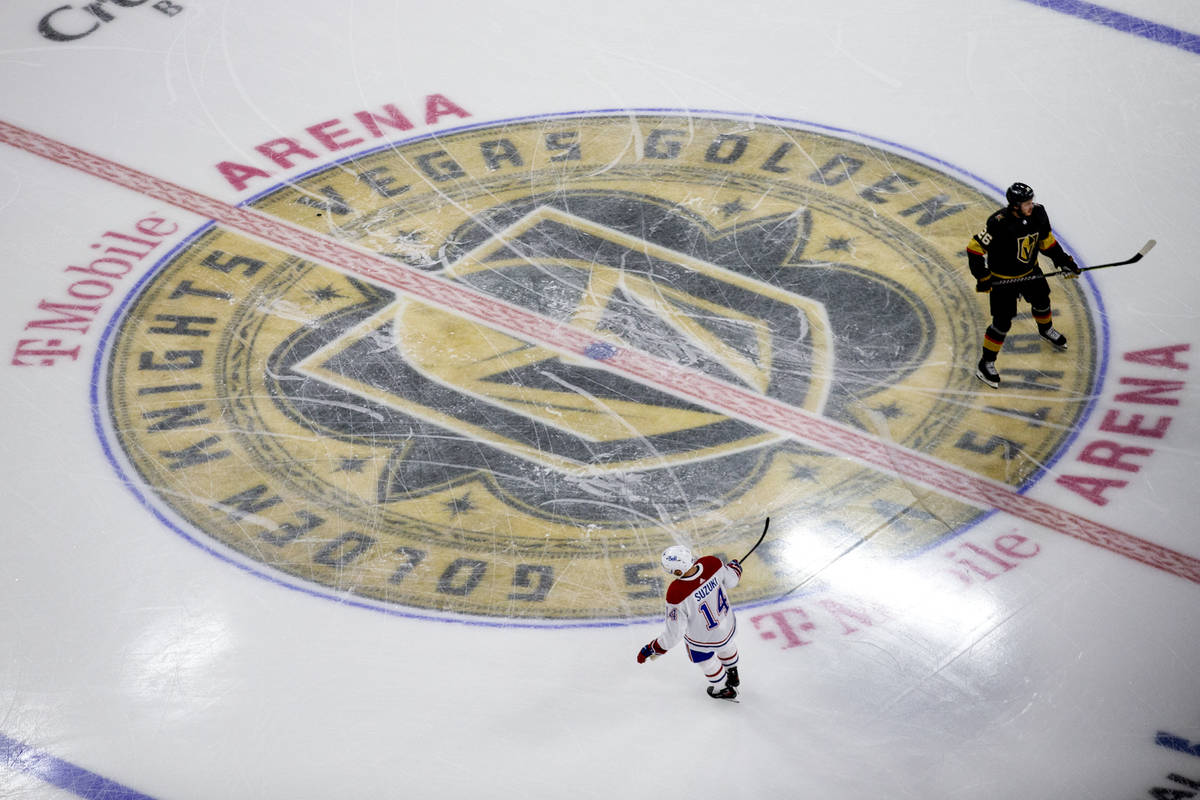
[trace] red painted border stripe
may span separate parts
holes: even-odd
[[[594,363],[678,396],[685,397],[728,415],[791,436],[804,443],[878,469],[983,509],[994,509],[1200,584],[1200,560],[1018,493],[1009,486],[794,407],[637,350],[605,346],[604,358]],[[392,288],[520,338],[559,351],[592,358],[597,341],[587,332],[540,316],[471,289],[249,209],[240,208],[0,120],[0,141],[22,150],[170,204],[352,276]]]

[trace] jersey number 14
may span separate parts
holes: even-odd
[[[706,627],[710,630],[717,627],[719,623],[719,618],[726,616],[729,612],[729,605],[722,588],[718,588],[716,595],[716,612],[717,616],[715,618],[709,606],[709,601],[706,601],[699,606],[699,610],[704,616],[706,620]]]

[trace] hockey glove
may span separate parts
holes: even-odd
[[[667,652],[655,640],[650,643],[642,647],[637,656],[637,661],[639,664],[644,663],[648,660],[652,660]]]
[[[981,278],[977,278],[975,289],[977,293],[989,293],[992,287],[991,283],[992,277],[990,274]]]
[[[1082,271],[1077,265],[1073,257],[1067,256],[1066,260],[1062,262],[1058,265],[1066,279],[1074,279],[1078,277]]]
[[[742,566],[739,560],[735,559],[727,562],[726,566],[733,570],[740,577],[742,573]]]

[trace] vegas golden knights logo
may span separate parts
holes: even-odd
[[[106,350],[106,427],[125,470],[143,484],[172,526],[262,573],[314,592],[405,612],[551,624],[655,615],[662,604],[658,553],[676,540],[732,558],[754,541],[765,513],[793,531],[761,546],[764,568],[746,571],[742,602],[770,598],[792,587],[812,567],[805,555],[862,541],[881,555],[913,554],[976,520],[981,512],[623,375],[596,360],[572,357],[217,228],[205,228],[164,262],[130,302]],[[639,114],[568,116],[480,127],[394,145],[330,167],[257,198],[254,207],[585,331],[601,345],[630,346],[1020,487],[1038,476],[1085,409],[1099,359],[1086,334],[1066,368],[1016,331],[1007,339],[1012,388],[1003,408],[975,390],[973,371],[983,314],[960,249],[995,200],[919,160],[804,128],[751,120]],[[1092,323],[1077,281],[1056,290],[1056,320],[1085,335]]]
[[[1034,233],[1020,238],[1017,243],[1018,247],[1018,260],[1022,263],[1029,264],[1035,256],[1037,251],[1037,246],[1039,238],[1039,234]]]

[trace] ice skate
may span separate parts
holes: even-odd
[[[1000,375],[995,366],[995,361],[981,360],[977,366],[976,377],[992,388],[999,388],[1000,384]]]
[[[735,688],[727,684],[726,686],[718,690],[711,686],[706,689],[709,696],[715,699],[730,700],[735,700],[738,694]]]
[[[1067,350],[1067,339],[1062,333],[1057,331],[1052,325],[1044,330],[1039,330],[1039,335],[1058,350],[1063,351]]]

